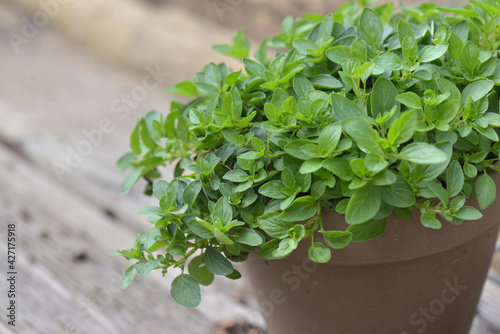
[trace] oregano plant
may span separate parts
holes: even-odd
[[[154,196],[159,205],[141,208],[137,213],[148,216],[153,228],[139,234],[133,248],[114,253],[136,261],[124,274],[121,284],[125,289],[137,274],[144,276],[156,268],[165,273],[177,267],[181,273],[173,280],[171,292],[176,302],[191,309],[200,303],[200,285],[210,285],[216,275],[236,279],[240,277],[232,262],[244,261],[252,251],[265,259],[281,259],[292,253],[300,243],[308,243],[310,260],[320,263],[328,262],[337,249],[348,247],[351,242],[365,241],[384,233],[389,215],[396,215],[408,221],[417,216],[427,228],[440,229],[443,222],[457,224],[482,218],[481,211],[466,205],[468,197],[476,197],[481,210],[492,204],[496,196],[496,188],[490,172],[498,171],[500,114],[499,109],[500,63],[498,56],[500,41],[500,0],[475,0],[463,7],[437,6],[429,2],[417,8],[395,7],[391,2],[368,9],[368,0],[345,3],[336,12],[324,16],[307,14],[298,19],[288,17],[283,21],[280,34],[263,42],[251,59],[249,42],[241,30],[235,33],[232,45],[215,45],[215,51],[242,60],[242,69],[231,70],[224,64],[209,63],[190,81],[181,82],[168,92],[190,98],[188,103],[172,102],[168,114],[151,112],[138,122],[130,138],[131,151],[117,162],[120,170],[133,170],[123,183],[122,192],[127,193],[141,177],[148,182],[144,193]],[[321,218],[322,210],[332,210],[344,216],[349,227],[345,230],[328,230]],[[175,164],[175,176],[169,181],[161,180],[158,166]],[[268,47],[275,49],[274,57],[269,57]],[[313,236],[322,234],[321,242]]]

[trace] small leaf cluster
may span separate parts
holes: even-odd
[[[249,41],[240,30],[234,36],[232,45],[216,45],[216,51],[242,60],[242,70],[232,71],[224,64],[209,63],[192,80],[179,83],[168,92],[188,97],[189,102],[172,102],[168,115],[152,111],[137,123],[130,140],[131,152],[122,157],[118,164],[121,169],[134,171],[124,180],[122,191],[127,193],[141,177],[147,181],[146,193],[154,196],[159,204],[138,210],[154,227],[138,235],[134,248],[115,253],[138,261],[125,272],[121,285],[126,288],[137,274],[144,275],[157,268],[164,272],[178,267],[182,273],[172,282],[172,297],[185,307],[196,307],[200,301],[200,284],[209,285],[217,274],[234,279],[241,276],[231,263],[245,260],[251,251],[266,259],[281,259],[292,253],[301,242],[309,242],[309,258],[318,263],[329,262],[333,250],[376,237],[384,232],[390,214],[409,220],[416,215],[427,228],[439,229],[445,221],[455,224],[482,218],[481,211],[466,205],[467,198],[476,197],[481,210],[492,204],[496,196],[496,185],[488,172],[498,170],[500,117],[499,110],[500,64],[498,57],[500,42],[500,0],[475,0],[465,7],[441,7],[428,3],[416,8],[394,8],[392,2],[369,9],[366,1],[343,4],[335,13],[324,16],[308,14],[299,19],[285,18],[280,34],[262,43],[251,60]],[[344,230],[334,230],[320,218],[322,210],[332,210],[344,216],[349,227]],[[159,180],[159,167],[175,163],[175,175],[171,181]],[[277,49],[274,57],[269,57],[268,47]]]

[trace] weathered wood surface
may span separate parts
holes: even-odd
[[[144,72],[127,71],[109,62],[103,62],[54,30],[46,28],[31,40],[26,51],[16,56],[5,39],[0,40],[0,143],[0,186],[2,197],[2,223],[9,219],[18,222],[19,234],[20,309],[19,314],[20,333],[196,333],[207,334],[212,332],[218,322],[236,318],[262,325],[262,319],[256,310],[245,305],[239,300],[247,295],[243,282],[216,281],[215,289],[203,289],[204,301],[197,310],[188,310],[178,307],[169,296],[170,276],[153,275],[145,279],[139,279],[125,292],[118,287],[119,276],[130,265],[126,261],[106,256],[110,251],[131,246],[135,235],[149,225],[134,213],[140,207],[150,202],[138,189],[125,198],[118,193],[124,175],[116,171],[115,162],[127,149],[127,136],[137,119],[154,107],[168,109],[169,100],[162,92],[169,86],[164,82],[122,120],[112,112],[112,102],[143,82]],[[68,152],[67,147],[74,149],[86,138],[82,131],[96,129],[104,117],[113,120],[114,130],[104,135],[101,143],[93,147],[91,153],[59,181],[51,166],[54,161],[64,163]],[[16,28],[19,19],[5,8],[0,8],[0,31],[4,33]],[[2,333],[11,333],[2,315]],[[1,248],[5,250],[5,241],[1,240]],[[193,73],[184,73],[186,79]]]
[[[194,53],[197,63],[204,63],[214,58],[207,45],[217,42],[213,36],[229,40],[231,32],[219,26],[212,36],[212,24],[203,29],[199,24],[204,21],[174,6],[170,14],[177,17],[158,26],[154,22],[147,28],[159,32],[147,42],[137,44],[145,55],[165,24],[172,30],[182,21],[185,36],[191,36],[189,43],[174,38],[156,41],[167,60],[160,66],[170,75],[122,119],[112,110],[114,101],[141,85],[147,71],[129,71],[111,61],[97,58],[78,43],[49,27],[42,29],[17,56],[6,39],[0,39],[0,189],[0,222],[15,221],[18,227],[19,303],[19,328],[15,331],[8,327],[3,316],[0,325],[0,333],[135,333],[210,334],[218,322],[235,319],[263,325],[263,320],[257,312],[243,281],[229,282],[219,279],[213,288],[203,289],[203,302],[197,310],[180,309],[169,297],[170,276],[153,275],[147,278],[138,278],[128,290],[122,292],[118,286],[119,277],[129,263],[106,255],[109,251],[130,246],[135,234],[148,227],[147,223],[135,214],[136,209],[151,202],[136,189],[126,197],[119,195],[120,184],[124,176],[115,169],[115,161],[127,148],[127,139],[135,121],[150,109],[168,112],[169,98],[162,93],[172,83],[190,77],[194,71],[186,53]],[[83,132],[98,128],[104,118],[110,119],[115,129],[103,135],[102,142],[92,146],[91,152],[59,180],[53,170],[53,161],[64,163],[70,149],[76,149],[86,138]],[[500,320],[498,285],[488,282],[472,334],[497,334],[492,324]],[[19,30],[21,14],[6,7],[0,7],[0,35]],[[62,12],[55,26],[64,27],[65,18]],[[166,50],[181,49],[180,56]],[[0,249],[6,249],[5,239],[1,239]],[[0,262],[0,271],[5,273],[5,262]],[[94,27],[87,27],[87,31],[100,32]],[[109,31],[105,31],[108,40],[113,38]],[[123,0],[127,9],[132,2]],[[143,58],[141,66],[145,67],[148,61]],[[143,6],[137,12],[148,11]]]
[[[324,15],[333,11],[339,6],[346,1],[342,0],[289,0],[285,2],[278,0],[162,0],[153,0],[158,4],[167,6],[172,3],[174,3],[193,12],[207,20],[213,22],[223,25],[234,30],[242,28],[245,33],[257,40],[263,39],[279,33],[281,22],[286,16],[300,17],[302,13],[318,13]],[[458,6],[467,3],[467,0],[436,0],[432,2],[442,5],[448,4]],[[410,6],[415,6],[427,1],[423,0],[402,0],[401,3]],[[384,0],[377,3],[389,2],[391,0]],[[398,0],[393,2],[398,6]]]

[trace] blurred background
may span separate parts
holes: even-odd
[[[153,109],[167,114],[171,98],[163,92],[179,81],[190,79],[205,63],[225,61],[234,69],[240,68],[239,63],[216,54],[211,48],[212,44],[229,43],[235,29],[242,27],[256,49],[261,39],[278,33],[282,19],[288,15],[298,16],[304,12],[329,13],[343,1],[308,0],[2,0],[0,7],[0,219],[4,227],[1,233],[2,260],[6,257],[6,224],[16,224],[17,316],[16,327],[9,326],[2,311],[0,333],[54,334],[61,333],[111,333],[232,334],[241,333],[264,334],[265,325],[244,281],[216,280],[215,285],[202,291],[203,303],[195,310],[182,309],[171,299],[169,289],[172,278],[156,273],[137,280],[124,292],[118,286],[121,275],[130,264],[120,258],[111,258],[107,254],[117,249],[130,248],[137,233],[151,226],[136,214],[137,209],[153,202],[141,194],[142,183],[126,196],[120,195],[120,184],[126,175],[115,168],[116,160],[128,150],[128,138],[137,120]],[[500,289],[493,277],[488,281],[474,329],[477,334],[500,333],[490,319],[500,319]],[[2,283],[1,305],[7,305],[7,292]],[[0,262],[2,275],[8,271],[6,260]],[[459,6],[463,1],[438,1]],[[497,254],[494,267],[500,269],[500,258]],[[417,5],[419,1],[405,0],[406,5]],[[172,177],[167,168],[165,178]]]

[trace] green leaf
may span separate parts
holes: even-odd
[[[488,127],[484,129],[477,125],[478,124],[473,124],[473,128],[479,133],[483,136],[489,139],[494,142],[500,141],[497,133],[492,127]]]
[[[236,169],[234,170],[228,171],[223,177],[223,178],[232,182],[237,182],[239,183],[248,181],[249,177],[249,176],[244,170]]]
[[[429,45],[423,48],[419,53],[418,58],[419,62],[423,63],[424,62],[430,62],[444,55],[448,49],[448,44],[446,43],[442,43],[435,46],[431,45]]]
[[[231,116],[233,120],[239,120],[241,116],[242,112],[242,102],[241,97],[237,88],[234,84],[229,92],[229,93],[224,96],[223,103],[223,109],[226,114]]]
[[[378,78],[373,87],[370,99],[371,105],[371,114],[375,119],[379,114],[383,114],[390,111],[397,104],[396,97],[398,95],[398,91],[394,85],[389,79],[382,77]]]
[[[214,274],[210,272],[205,265],[204,256],[200,255],[193,258],[190,262],[188,266],[188,271],[190,275],[194,277],[199,284],[207,286],[213,282],[214,278]]]
[[[451,100],[444,103],[440,104],[438,108],[437,107],[437,112],[441,120],[448,123],[454,120],[460,109],[460,102],[457,100]]]
[[[240,228],[238,229],[237,230],[237,234],[234,239],[236,241],[242,244],[248,245],[251,246],[260,246],[264,241],[260,234],[253,230],[248,228]]]
[[[344,181],[348,181],[352,180],[353,176],[351,171],[350,164],[348,160],[343,158],[330,158],[323,161],[322,166]]]
[[[175,85],[174,88],[169,89],[165,92],[168,94],[182,95],[190,97],[196,97],[199,93],[197,87],[190,81],[184,81]]]
[[[243,62],[243,63],[247,72],[247,73],[256,75],[263,79],[267,78],[265,73],[267,70],[267,68],[261,64],[258,63],[250,59],[244,57]]]
[[[479,1],[471,0],[471,3],[480,8],[489,15],[493,19],[495,19],[500,13],[499,5],[493,1],[488,4],[488,1],[483,0]]]
[[[352,53],[350,47],[344,45],[340,45],[338,46],[334,46],[326,50],[325,54],[326,54],[327,58],[331,60],[333,62],[342,65],[347,59],[351,58]]]
[[[267,53],[267,44],[268,40],[266,39],[264,39],[261,43],[260,47],[259,48],[254,54],[255,59],[256,59],[262,64],[265,66],[267,66],[270,64],[270,60]]]
[[[469,95],[475,103],[478,101],[489,93],[492,89],[494,85],[494,82],[487,80],[480,80],[474,82],[469,85],[463,90],[462,95],[461,104],[464,105],[469,101]]]
[[[141,153],[140,144],[139,134],[140,126],[141,122],[138,122],[133,131],[130,138],[130,146],[133,152],[133,153],[137,154],[137,155]]]
[[[322,155],[322,151],[323,151],[318,145],[314,144],[309,144],[311,145],[305,145],[300,148],[302,152],[303,152],[309,157],[321,157]]]
[[[380,207],[381,203],[381,199],[380,194],[376,187],[370,184],[368,184],[358,189],[357,189],[349,201],[349,202],[346,214],[346,222],[351,225],[356,224],[360,224],[365,222],[373,218],[378,211]]]
[[[177,196],[179,182],[178,179],[173,179],[170,183],[167,188],[167,190],[165,196],[162,200],[165,205],[169,207],[173,207],[175,203]]]
[[[324,74],[318,74],[310,79],[310,81],[313,85],[315,88],[324,89],[333,89],[342,88],[343,86],[341,82],[333,76]]]
[[[358,105],[344,96],[333,92],[330,96],[333,108],[334,113],[338,121],[342,121],[348,118],[357,118],[365,116],[366,114]]]
[[[236,270],[232,271],[234,272],[228,275],[225,275],[225,277],[230,279],[232,280],[236,280],[241,278],[242,276],[240,272],[235,269]]]
[[[270,198],[277,199],[283,199],[287,197],[288,196],[281,191],[284,187],[282,181],[274,180],[276,181],[271,181],[261,186],[258,191],[260,194]]]
[[[388,169],[384,169],[376,174],[373,178],[373,183],[376,185],[384,186],[394,184],[397,180],[397,175],[392,171]],[[387,162],[382,166],[386,166],[388,164]],[[378,169],[382,169],[380,166]]]
[[[288,236],[288,231],[293,228],[294,224],[290,221],[286,221],[281,218],[279,213],[267,213],[257,219],[258,224],[261,229],[267,234],[272,237],[282,239]]]
[[[201,221],[192,220],[189,224],[190,229],[198,236],[205,239],[209,239],[214,237],[214,235],[212,231],[214,231],[214,227],[207,222],[206,221],[204,225]]]
[[[291,238],[286,238],[282,240],[281,240],[277,249],[274,250],[272,254],[275,258],[281,258],[289,255],[297,248],[298,244],[298,243],[295,239]]]
[[[217,228],[214,228],[214,235],[218,242],[223,245],[233,245],[234,243],[228,236]]]
[[[281,215],[281,217],[284,221],[295,222],[306,220],[312,218],[316,214],[318,210],[316,200],[311,196],[304,196],[296,199],[289,207],[285,209]]]
[[[347,232],[350,232],[352,235],[352,241],[357,242],[366,241],[374,238],[384,233],[386,229],[387,223],[386,218],[381,220],[371,220],[362,224],[352,225],[348,227]]]
[[[140,136],[144,145],[149,148],[155,148],[157,145],[155,141],[153,139],[150,134],[147,126],[146,119],[142,119],[141,124]]]
[[[454,160],[447,169],[446,174],[446,180],[447,190],[450,197],[454,197],[458,195],[461,191],[464,185],[464,174],[462,168],[460,164],[457,160]]]
[[[389,130],[387,139],[388,139],[392,146],[397,146],[404,143],[408,141],[412,138],[416,128],[417,122],[417,116],[416,112],[412,111],[408,111],[401,114],[391,126]]]
[[[219,218],[223,226],[227,226],[232,220],[233,213],[232,208],[228,200],[224,197],[221,197],[217,202],[214,208],[213,215],[215,217]]]
[[[421,186],[426,185],[440,175],[448,166],[452,153],[452,145],[450,141],[446,141],[435,144],[439,149],[446,153],[447,157],[446,161],[440,163],[428,165],[418,165],[414,168],[412,172],[412,176],[417,185]]]
[[[475,190],[480,209],[484,210],[494,202],[496,197],[496,187],[495,183],[491,177],[486,173],[482,174],[477,180],[475,184]]]
[[[117,162],[117,168],[121,171],[125,171],[131,169],[133,169],[138,160],[135,154],[133,153],[126,153],[125,155],[121,156]]]
[[[241,74],[242,70],[239,70],[239,71],[228,74],[224,79],[224,85],[226,85],[230,87],[236,84]]]
[[[145,173],[146,170],[145,167],[140,167],[135,170],[129,175],[126,178],[123,182],[121,186],[121,193],[124,194],[128,194],[133,187],[138,181]]]
[[[464,44],[467,42],[470,31],[468,24],[466,20],[463,20],[452,26],[451,31],[455,33],[461,40]]]
[[[388,52],[383,54],[380,58],[375,59],[375,64],[379,67],[385,70],[395,71],[396,70],[401,70],[403,66],[403,63],[400,57],[394,53],[390,52]]]
[[[469,220],[477,220],[482,218],[483,217],[482,213],[478,210],[472,207],[466,206],[465,206],[456,211],[454,215],[455,216],[460,219]]]
[[[296,173],[295,178],[295,182],[298,187],[301,187],[301,192],[305,192],[309,191],[311,184],[311,176],[310,174],[306,174],[306,175],[300,173]]]
[[[441,93],[450,93],[450,99],[453,100],[460,100],[461,96],[460,90],[458,89],[454,83],[450,81],[445,79],[441,78],[437,79],[437,84]]]
[[[293,173],[289,169],[285,167],[282,172],[281,175],[281,177],[283,184],[284,187],[289,189],[291,190],[295,190],[295,177]]]
[[[213,50],[221,54],[234,58],[239,59],[243,58],[248,57],[250,49],[250,44],[247,37],[246,37],[241,29],[240,29],[233,34],[232,45],[228,45],[222,44],[213,46]]]
[[[308,250],[309,259],[310,259],[315,262],[320,263],[326,263],[330,261],[331,257],[331,251],[328,247],[318,242],[316,242],[310,246]]]
[[[422,105],[421,99],[416,93],[412,92],[404,92],[406,93],[399,94],[395,99],[409,108],[414,109],[420,109]]]
[[[467,162],[465,162],[464,165],[464,172],[466,176],[470,178],[474,178],[476,177],[478,172],[476,167],[474,165]]]
[[[418,52],[418,45],[414,37],[410,36],[407,36],[403,41],[402,46],[402,50],[404,58],[411,64],[413,64],[416,60]]]
[[[323,152],[330,153],[336,148],[342,134],[342,126],[339,124],[330,124],[322,130],[319,137],[318,142],[319,147],[323,149]]]
[[[211,247],[207,247],[205,253],[205,262],[207,269],[211,272],[216,275],[228,275],[232,273],[234,269],[230,261],[223,256],[220,252]]]
[[[196,279],[189,275],[185,274],[181,274],[174,279],[171,286],[171,294],[175,301],[179,304],[187,308],[194,308],[198,306],[201,302],[201,298],[200,287]]]
[[[280,124],[282,119],[281,118],[281,113],[278,108],[274,104],[270,103],[266,103],[264,106],[264,111],[265,115],[270,122],[274,124]]]
[[[351,242],[352,238],[352,233],[348,231],[322,231],[323,238],[326,244],[330,247],[334,249],[341,249],[346,247]]]
[[[133,265],[127,269],[123,275],[120,281],[120,287],[123,289],[125,289],[130,286],[137,272],[135,266],[136,265]]]
[[[382,42],[383,34],[383,25],[379,15],[373,10],[369,8],[365,8],[362,13],[359,21],[358,30],[362,39],[375,48]]]
[[[412,206],[415,202],[415,195],[413,190],[409,183],[401,176],[399,174],[397,177],[397,181],[389,185],[385,186],[381,186],[378,188],[382,198],[384,202],[392,206],[402,208],[408,207]]]
[[[163,180],[158,180],[160,181],[156,181],[153,186],[153,192],[155,199],[159,201],[162,197],[166,195],[167,190],[169,183]]]
[[[365,166],[371,173],[376,174],[380,172],[386,168],[389,164],[385,159],[383,156],[371,153],[370,153],[365,156],[364,162]]]
[[[197,180],[192,182],[184,189],[183,194],[183,198],[186,204],[190,205],[191,207],[194,203],[196,199],[202,188],[202,184],[201,181]]]
[[[378,144],[379,137],[374,131],[371,125],[362,119],[358,118],[352,118],[350,119],[346,119],[342,124],[343,129],[350,137],[356,141],[358,145],[363,151],[367,152],[376,153],[381,150]]]
[[[449,49],[448,49],[450,54],[453,59],[457,60],[460,58],[463,47],[463,44],[459,37],[454,33],[450,31],[450,36],[448,41],[449,45]]]
[[[398,37],[401,47],[403,44],[403,42],[406,37],[409,37],[414,38],[413,30],[411,28],[405,21],[401,20],[398,23],[397,30],[398,28]]]
[[[446,207],[449,201],[449,196],[447,191],[442,187],[441,186],[434,183],[430,183],[432,184],[429,184],[429,188],[435,196],[437,196]]]
[[[313,144],[313,142],[309,140],[303,139],[299,139],[297,140],[293,140],[288,143],[284,148],[285,152],[294,157],[302,160],[306,160],[309,159],[309,155],[305,154],[301,149],[304,145],[308,145]]]
[[[421,222],[423,226],[434,229],[440,229],[442,226],[441,222],[437,219],[434,211],[425,211],[421,216]]]
[[[159,213],[163,213],[165,211],[160,208],[161,207],[153,206],[147,206],[140,208],[137,212],[138,215],[146,215]]]
[[[312,158],[307,160],[302,164],[300,168],[300,172],[301,174],[305,174],[312,173],[318,170],[322,167],[323,159],[319,158]]]
[[[432,145],[425,143],[413,143],[406,146],[402,149],[398,155],[399,159],[412,162],[418,164],[434,164],[443,162],[447,160],[447,156],[444,152]]]
[[[463,67],[467,73],[471,76],[473,75],[474,69],[478,66],[479,60],[479,50],[477,46],[472,42],[471,41],[467,41],[462,50],[460,61]]]
[[[368,169],[366,167],[365,162],[363,159],[359,158],[355,158],[350,161],[350,167],[354,174],[360,178],[364,178],[368,173]]]
[[[281,241],[280,239],[274,239],[270,241],[263,245],[258,254],[262,259],[267,259],[267,260],[284,258],[287,255],[283,256],[273,256],[274,252],[278,249]]]
[[[163,257],[162,256],[158,256],[155,260],[141,261],[135,264],[134,266],[136,269],[137,273],[139,273],[139,275],[144,276],[148,274],[158,266]]]
[[[307,99],[308,93],[309,91],[314,90],[314,88],[310,81],[304,76],[303,75],[299,73],[294,76],[293,81],[293,87],[295,92],[299,98],[302,97],[306,97]]]

